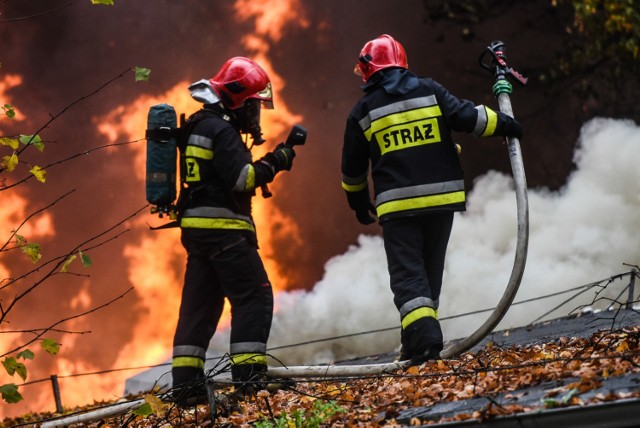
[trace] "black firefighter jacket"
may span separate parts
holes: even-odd
[[[184,210],[179,223],[182,228],[216,229],[221,230],[239,230],[255,234],[255,228],[251,213],[251,199],[255,194],[255,188],[273,180],[274,172],[271,166],[259,161],[253,163],[251,153],[246,147],[238,131],[229,121],[228,115],[203,108],[190,119],[196,122],[189,135],[181,159],[181,168],[182,180],[187,186],[184,197]]]
[[[375,74],[368,84],[363,87],[365,94],[353,108],[347,120],[342,155],[342,187],[346,192],[350,207],[355,211],[366,210],[371,200],[368,186],[369,164],[371,169],[377,215],[381,222],[392,218],[413,215],[435,210],[463,211],[465,207],[465,195],[463,173],[451,132],[460,131],[479,136],[506,135],[511,118],[482,105],[475,106],[471,101],[459,99],[451,94],[441,85],[429,78],[420,78],[405,69],[386,69]]]

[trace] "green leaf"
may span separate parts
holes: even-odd
[[[16,367],[18,363],[16,359],[13,357],[7,357],[2,361],[2,365],[3,365],[7,373],[11,376],[13,376],[16,370]]]
[[[114,0],[91,0],[92,4],[96,5],[114,5]]]
[[[81,251],[77,252],[80,256],[82,265],[86,268],[91,266],[92,265],[92,261],[89,255],[86,254]]]
[[[59,351],[61,346],[62,345],[51,339],[43,339],[41,342],[41,346],[43,350],[52,355],[56,355]]]
[[[145,402],[145,403],[140,406],[140,407],[136,409],[131,413],[137,416],[148,416],[152,414],[153,414],[152,408],[151,408],[150,404]]]
[[[3,366],[9,375],[12,376],[16,373],[24,380],[26,380],[27,372],[26,366],[22,363],[18,362],[15,357],[7,357],[2,362]]]
[[[40,260],[42,256],[40,252],[40,245],[36,243],[29,243],[27,244],[22,246],[22,251],[30,258],[33,263],[35,263]]]
[[[0,145],[10,146],[13,150],[16,150],[19,146],[19,142],[17,139],[5,137],[1,137],[3,138],[0,138]]]
[[[21,235],[17,234],[15,234],[16,244],[19,246],[25,245],[27,242],[25,238]]]
[[[35,355],[33,352],[28,349],[25,349],[25,350],[17,354],[17,358],[29,359],[30,360],[34,359]]]
[[[151,70],[148,68],[140,67],[136,67],[134,68],[135,74],[135,81],[148,81]]]
[[[11,118],[12,120],[15,116],[15,111],[12,105],[8,104],[4,104],[4,106],[2,106],[2,110],[4,110],[7,117]]]
[[[36,166],[32,167],[29,171],[31,173],[35,176],[37,180],[43,183],[47,182],[46,181],[46,170],[45,170],[40,167],[36,165]]]
[[[18,386],[12,383],[10,384],[0,385],[0,392],[4,401],[8,403],[17,403],[23,399],[22,395],[18,391]]]
[[[21,134],[19,138],[19,140],[22,144],[35,146],[38,150],[42,152],[44,149],[44,144],[41,139],[37,134],[35,135],[25,135]]]
[[[16,365],[15,372],[21,377],[23,381],[25,381],[27,377],[27,370],[26,366],[22,363],[19,363],[19,361]]]

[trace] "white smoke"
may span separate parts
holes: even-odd
[[[640,264],[640,170],[637,159],[640,152],[640,128],[631,120],[600,119],[591,120],[583,126],[575,156],[576,169],[561,190],[554,192],[544,189],[529,189],[530,236],[527,263],[516,301],[538,297],[597,281],[631,270],[622,263]],[[489,313],[447,320],[451,316],[494,307],[504,292],[512,270],[516,243],[516,200],[511,176],[490,172],[477,180],[468,200],[468,212],[456,215],[448,251],[440,310],[446,340],[464,337],[471,333],[488,317]],[[360,236],[357,244],[327,262],[324,276],[310,292],[281,293],[277,296],[275,317],[269,347],[274,348],[326,338],[399,326],[399,316],[392,300],[382,239],[377,236]],[[399,328],[383,332],[274,350],[270,353],[288,364],[310,364],[390,352],[399,347]],[[499,327],[513,327],[528,324],[568,297],[561,296],[511,308]],[[573,301],[550,316],[564,316],[581,304],[587,304],[594,298],[592,291]],[[228,350],[228,335],[224,333],[214,337],[212,350],[219,356]],[[537,159],[524,159],[525,166]],[[521,144],[537,144],[525,139]]]

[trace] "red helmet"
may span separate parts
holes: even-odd
[[[367,82],[373,73],[386,68],[397,67],[407,69],[408,65],[405,51],[402,45],[392,37],[386,34],[384,34],[370,41],[365,44],[360,53],[358,62],[354,71],[358,74],[362,76],[364,82]]]
[[[220,97],[224,105],[231,109],[235,109],[241,106],[247,99],[252,98],[261,100],[266,108],[273,108],[272,89],[270,80],[267,74],[262,67],[252,60],[244,57],[233,57],[225,62],[221,68],[215,76],[209,80],[211,84]]]

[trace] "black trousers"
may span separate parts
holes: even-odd
[[[182,243],[188,254],[184,285],[178,320],[173,343],[175,348],[206,350],[217,328],[223,309],[225,297],[229,300],[231,307],[231,347],[235,344],[257,344],[265,348],[270,332],[273,313],[273,294],[271,285],[258,252],[255,239],[240,232],[184,228],[182,232]],[[196,370],[178,370],[174,369],[174,384],[186,381],[175,377],[193,377]]]
[[[441,292],[446,251],[452,228],[454,212],[450,211],[444,211],[394,219],[382,223],[384,243],[390,277],[391,289],[394,295],[394,303],[400,312],[403,323],[403,348],[410,353],[422,353],[427,347],[442,345],[442,335],[437,317],[438,300]],[[412,322],[404,317],[417,308],[422,308],[422,314],[428,311],[429,315]]]

